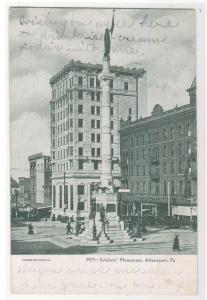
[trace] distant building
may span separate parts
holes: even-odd
[[[81,217],[88,217],[95,200],[92,197],[92,191],[94,183],[100,183],[101,167],[102,158],[101,157],[101,96],[101,87],[98,78],[98,74],[102,72],[102,65],[70,61],[59,73],[51,78],[50,82],[52,90],[52,99],[50,102],[51,124],[51,146],[52,180],[53,214],[56,216],[77,216],[77,211],[79,211]],[[140,115],[139,108],[142,109],[142,115],[146,114],[146,95],[142,97],[141,93],[144,85],[139,83],[144,80],[145,72],[143,69],[131,69],[115,66],[111,66],[110,70],[115,75],[114,79],[111,83],[110,97],[111,101],[111,136],[112,172],[115,184],[120,186],[120,138],[119,134],[120,124],[120,119],[126,117],[130,108],[132,112],[132,119],[137,119]],[[142,108],[137,104],[143,103]]]
[[[123,205],[127,206],[127,200],[131,199],[132,204],[131,211],[136,205],[141,207],[142,213],[146,213],[157,216],[168,216],[172,215],[176,218],[184,220],[195,219],[197,214],[197,145],[196,122],[196,77],[187,91],[190,97],[190,103],[188,104],[165,111],[161,106],[157,104],[152,111],[151,116],[134,121],[127,120],[121,123],[120,137],[121,145],[121,165],[122,187],[131,191],[120,196],[123,201]],[[125,206],[125,215],[127,208]]]
[[[29,178],[21,177],[19,179],[18,177],[19,183],[19,188],[18,201],[18,205],[19,207],[23,207],[30,203],[30,180]]]
[[[52,173],[51,168],[51,163],[50,156],[43,155],[42,153],[40,153],[33,155],[28,157],[28,158],[30,165],[30,201],[32,205],[37,204],[43,204],[49,206],[51,206],[52,202],[51,187],[51,177]]]
[[[10,202],[11,216],[16,216],[18,209],[18,200],[19,190],[19,186],[18,182],[11,177],[10,178]]]

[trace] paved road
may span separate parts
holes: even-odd
[[[13,224],[11,236],[12,236],[11,249],[12,254],[87,254],[91,253],[98,254],[123,254],[130,255],[128,254],[140,255],[144,254],[149,255],[155,255],[159,254],[164,255],[179,254],[177,255],[190,254],[196,254],[197,248],[197,233],[189,230],[164,230],[145,235],[145,239],[143,242],[127,244],[128,245],[118,245],[112,244],[105,246],[78,246],[70,237],[66,235],[66,224],[62,224],[58,222],[46,222],[33,222],[34,230],[34,235],[27,235],[27,230],[28,222],[20,222]],[[172,248],[173,240],[175,233],[179,234],[181,250],[180,252],[173,252]]]

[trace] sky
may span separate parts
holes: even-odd
[[[10,8],[9,21],[9,49],[10,103],[10,139],[11,175],[16,179],[22,176],[29,177],[29,169],[28,156],[40,152],[50,155],[50,143],[49,102],[51,98],[51,89],[49,83],[50,78],[72,59],[93,63],[102,63],[103,53],[103,34],[106,26],[110,28],[113,13],[112,9],[50,8]],[[189,103],[189,97],[186,90],[191,84],[196,73],[196,19],[194,10],[144,9],[115,9],[115,23],[111,48],[111,65],[115,65],[133,68],[144,68],[147,72],[147,115],[151,114],[154,105],[158,103],[163,106],[164,110],[180,105]]]

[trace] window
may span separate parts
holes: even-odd
[[[145,136],[143,134],[141,138],[142,144],[143,146],[145,143]]]
[[[78,196],[84,195],[84,185],[78,185]]]
[[[174,162],[171,162],[170,167],[170,171],[172,175],[174,172]]]
[[[55,139],[53,139],[52,142],[52,147],[55,148]]]
[[[56,206],[56,186],[53,186],[53,208],[57,207]]]
[[[145,182],[143,182],[143,194],[145,194]]]
[[[97,143],[100,143],[100,134],[97,134]]]
[[[167,155],[167,146],[165,144],[163,147],[163,157],[166,157]]]
[[[92,76],[90,79],[90,87],[94,87],[94,78]]]
[[[74,155],[73,154],[73,148],[74,147],[70,146],[70,156]]]
[[[182,144],[180,144],[182,143],[178,144],[178,154],[181,155],[182,155]]]
[[[91,100],[94,101],[95,99],[95,92],[92,91],[91,94]]]
[[[191,143],[189,142],[187,142],[187,153],[190,154],[191,154]]]
[[[155,194],[158,195],[159,195],[160,191],[160,186],[161,185],[157,184],[155,186]]]
[[[134,145],[134,141],[132,136],[130,139],[130,144],[132,148]]]
[[[95,120],[91,120],[91,128],[95,128]]]
[[[98,161],[94,161],[94,170],[98,170]]]
[[[139,160],[139,150],[137,150],[136,153],[136,159]]]
[[[124,82],[124,90],[128,90],[128,82]]]
[[[65,185],[64,194],[64,208],[68,208],[68,185]],[[68,166],[67,164],[67,168],[68,170]]]
[[[135,161],[134,160],[133,152],[132,151],[130,157],[131,155],[131,162]]]
[[[73,119],[70,119],[70,126],[72,129],[73,125]]]
[[[78,134],[78,141],[83,141],[83,134],[84,133],[80,132]]]
[[[100,82],[97,78],[96,81],[96,87],[100,87]]]
[[[97,157],[100,157],[100,148],[97,148]]]
[[[110,94],[110,102],[113,103],[113,94]]]
[[[95,148],[92,148],[91,151],[91,156],[94,157],[95,157]]]
[[[83,119],[78,119],[78,127],[81,128],[83,127]]]
[[[170,155],[173,156],[174,156],[174,145],[171,145],[170,148]]]
[[[83,91],[79,90],[78,93],[78,99],[81,100],[83,99]]]
[[[145,172],[145,165],[143,165],[143,172],[142,172],[144,176],[146,175]]]
[[[73,141],[73,133],[70,133],[70,141]]]
[[[182,161],[179,161],[178,164],[178,173],[182,173]]]
[[[83,105],[78,105],[78,112],[79,114],[83,114]]]
[[[142,149],[142,159],[145,160],[145,149]]]
[[[137,176],[139,176],[139,165],[137,165]]]
[[[55,122],[55,114],[52,114],[52,121]]]
[[[182,195],[183,193],[183,182],[181,181],[179,181],[179,194]]]
[[[163,140],[166,140],[167,138],[167,134],[166,129],[163,129]]]
[[[100,120],[97,120],[97,129],[101,128],[100,127]]]
[[[111,143],[115,142],[114,141],[114,138],[112,134],[111,136]]]
[[[151,133],[148,133],[148,143],[151,143],[152,142],[152,138]]]
[[[73,91],[70,91],[70,100],[73,100]]]
[[[96,96],[97,98],[98,103],[100,100],[100,92],[97,92]]]
[[[91,106],[91,114],[94,115],[95,113],[95,107],[93,106]]]
[[[78,77],[78,85],[83,85],[83,77]]]
[[[166,174],[167,172],[167,163],[165,161],[163,164],[163,173]]]
[[[96,110],[97,115],[100,115],[100,106],[98,106],[97,105]]]
[[[55,132],[55,127],[52,127],[52,133],[54,136]]]
[[[180,138],[182,135],[182,127],[181,124],[178,128],[178,134]]]
[[[113,108],[111,106],[110,111],[112,117],[114,113],[113,111]]]
[[[72,115],[73,111],[73,106],[74,105],[70,104],[70,112]]]
[[[111,129],[114,129],[114,123],[115,122],[111,121]]]
[[[137,193],[139,193],[139,182],[137,182]]]
[[[171,181],[171,194],[174,195],[175,193],[175,186],[174,181]]]
[[[79,156],[83,156],[83,149],[84,148],[80,147],[79,146],[78,151]]]
[[[91,142],[95,142],[95,134],[93,132],[91,135]]]
[[[166,181],[162,184],[164,184],[163,189],[164,196],[165,195],[167,195],[167,182]]]
[[[173,139],[174,137],[174,128],[172,126],[170,129],[170,139]]]
[[[187,136],[190,137],[191,135],[191,127],[189,123],[187,125]]]
[[[59,208],[62,208],[62,185],[60,185],[59,188]]]
[[[113,80],[110,80],[110,88],[113,88]]]
[[[83,170],[83,160],[79,160],[78,162],[78,166],[79,170]]]
[[[111,155],[113,158],[114,154],[114,149],[111,149]]]

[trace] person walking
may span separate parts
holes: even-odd
[[[72,230],[72,228],[69,221],[68,222],[68,223],[66,227],[67,232],[67,236],[70,232],[71,235],[72,231],[71,228]]]
[[[176,234],[174,238],[173,247],[173,251],[180,251],[180,245],[179,240],[179,236]]]

